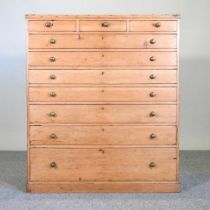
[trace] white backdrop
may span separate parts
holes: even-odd
[[[210,37],[210,14],[209,10],[210,6],[210,0],[204,0],[195,1],[185,0],[105,0],[101,1],[93,0],[33,0],[0,0],[0,66],[0,150],[26,150],[26,96],[25,89],[26,83],[25,79],[26,59],[26,23],[24,17],[26,13],[39,14],[165,14],[176,13],[181,14],[181,38],[180,45],[181,73],[180,77],[181,85],[181,124],[180,143],[181,149],[210,150],[210,83]]]

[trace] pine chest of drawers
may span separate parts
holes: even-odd
[[[27,80],[28,112],[28,174],[27,191],[32,192],[176,192],[180,191],[179,174],[179,152],[178,143],[179,105],[179,87],[178,83],[179,73],[178,43],[179,19],[178,15],[142,16],[109,16],[33,15],[27,15],[28,27]]]

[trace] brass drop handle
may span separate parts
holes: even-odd
[[[51,168],[56,168],[57,166],[56,162],[51,162],[50,165]]]
[[[154,92],[150,92],[149,96],[150,94],[150,97],[155,97],[156,95],[156,93]]]
[[[52,56],[53,57],[51,57],[48,59],[52,62],[55,62],[56,60],[56,58]]]
[[[52,117],[56,117],[58,115],[54,112],[50,112],[50,116]]]
[[[155,162],[150,162],[149,167],[152,168],[156,167],[156,166]]]
[[[50,39],[49,43],[50,41],[50,44],[55,44],[56,42],[56,40],[54,39]]]
[[[51,22],[46,22],[45,25],[45,27],[49,28],[53,26],[53,23]]]
[[[110,23],[108,22],[102,22],[101,25],[103,27],[109,27],[110,25]]]
[[[159,28],[161,25],[161,23],[159,22],[157,22],[153,24],[154,27]]]
[[[153,74],[152,74],[148,77],[151,79],[155,79],[157,77]]]
[[[55,133],[51,133],[50,138],[53,139],[57,139],[57,135]]]
[[[155,39],[151,39],[150,42],[150,44],[155,44],[156,42],[156,40]]]
[[[50,96],[52,97],[56,97],[57,93],[56,95],[56,92],[50,92]]]
[[[151,133],[150,136],[151,139],[155,139],[157,137],[155,133]]]
[[[151,111],[149,115],[151,116],[149,117],[152,117],[156,116],[156,113],[152,111],[152,113]]]
[[[50,76],[51,81],[52,80],[56,79],[56,75],[52,74]]]
[[[150,59],[150,61],[154,62],[155,60],[156,62],[156,57],[155,56],[151,56]]]

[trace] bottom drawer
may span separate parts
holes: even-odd
[[[169,181],[176,180],[176,158],[177,160],[176,148],[146,148],[134,147],[136,148],[128,147],[120,147],[116,148],[44,148],[32,148],[29,155],[30,161],[30,181],[133,181]]]

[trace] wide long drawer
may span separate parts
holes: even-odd
[[[148,34],[150,35],[144,34],[61,34],[29,34],[29,48],[33,49],[34,48],[44,48],[48,49],[48,48],[52,49],[61,48],[63,49],[68,48],[76,48],[74,49],[81,48],[134,48],[139,49],[144,48],[142,49],[165,48],[176,48],[177,46],[176,39],[176,35],[164,35]]]
[[[164,145],[172,145],[176,144],[176,126],[156,126],[126,125],[44,125],[42,126],[30,126],[30,144],[35,145],[115,145]]]
[[[99,123],[103,124],[110,123],[176,123],[176,105],[29,105],[29,123],[33,124],[52,123]]]
[[[176,102],[176,87],[134,87],[130,86],[126,87],[92,87],[94,86],[88,87],[62,87],[53,86],[49,87],[29,87],[29,101],[34,102]]]
[[[170,65],[174,66],[178,63],[176,60],[177,56],[176,52],[150,52],[122,51],[101,52],[97,51],[85,52],[72,51],[56,52],[55,51],[51,52],[41,52],[35,51],[37,52],[28,52],[28,62],[29,66],[71,66],[75,67],[94,66],[135,66],[170,66]]]
[[[177,83],[176,74],[176,70],[31,70],[28,72],[29,78],[29,83],[35,83],[58,84],[114,84],[132,84],[149,83],[153,84],[160,83]]]
[[[30,149],[29,157],[30,159],[30,181],[135,181],[176,181],[176,171],[177,167],[176,162],[177,157],[176,148],[137,148],[76,148],[68,149],[36,148]]]

